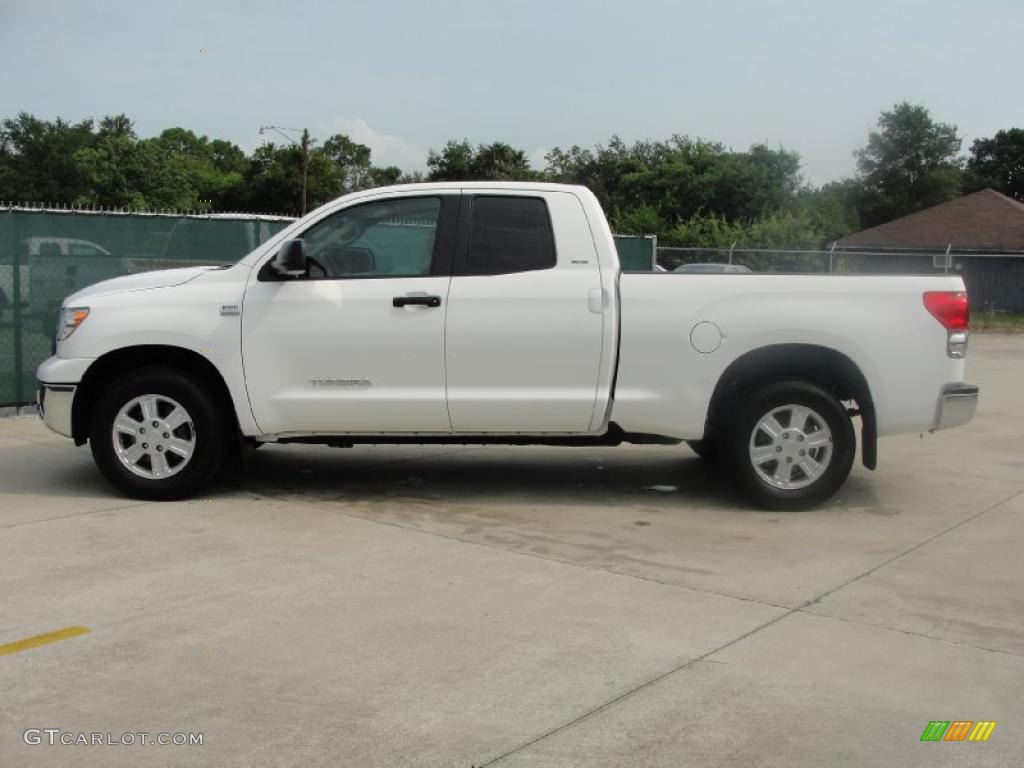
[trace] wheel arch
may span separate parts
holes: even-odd
[[[87,442],[93,410],[98,397],[108,383],[132,370],[150,366],[168,367],[191,375],[206,385],[225,415],[229,447],[237,445],[238,421],[236,409],[225,380],[214,364],[195,351],[171,345],[138,345],[114,350],[99,357],[89,366],[77,388],[72,406],[72,435],[76,446]]]
[[[832,348],[813,344],[787,343],[764,346],[745,353],[732,362],[721,375],[712,394],[705,426],[705,437],[715,434],[724,424],[737,401],[752,389],[786,379],[800,379],[812,382],[832,393],[838,400],[855,400],[862,420],[861,440],[862,448],[862,462],[867,469],[874,469],[877,463],[877,429],[876,414],[870,387],[864,374],[854,361],[846,355]]]

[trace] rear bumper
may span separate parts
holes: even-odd
[[[979,387],[963,383],[952,383],[944,386],[938,400],[935,420],[930,430],[933,431],[955,427],[969,422],[975,416],[979,395]]]
[[[37,392],[37,409],[40,417],[49,429],[66,437],[72,437],[72,405],[76,389],[76,385],[50,384],[41,383]]]

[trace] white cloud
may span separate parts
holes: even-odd
[[[342,133],[354,141],[370,147],[372,163],[378,166],[397,166],[406,172],[425,170],[427,151],[401,137],[378,132],[371,127],[364,118],[337,117],[330,125],[327,134]]]

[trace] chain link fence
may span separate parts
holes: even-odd
[[[963,276],[974,310],[999,313],[1024,313],[1024,252],[998,252],[969,250],[853,249],[807,250],[788,250],[745,248],[705,248],[657,247],[657,264],[668,272],[687,264],[738,264],[760,273],[915,275],[940,274],[955,274]]]
[[[35,369],[51,353],[57,316],[63,298],[83,287],[110,278],[136,272],[202,264],[233,263],[292,222],[292,218],[238,214],[193,215],[139,212],[87,211],[8,206],[0,206],[0,406],[22,405],[34,401]]]

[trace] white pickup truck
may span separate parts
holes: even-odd
[[[347,195],[310,213],[230,267],[195,267],[130,275],[96,284],[65,299],[57,332],[56,354],[38,367],[40,413],[51,429],[90,447],[100,471],[121,491],[140,498],[167,499],[194,495],[212,479],[228,453],[264,443],[472,443],[596,445],[688,442],[700,456],[727,461],[738,484],[761,506],[787,509],[808,508],[830,497],[845,481],[857,451],[853,417],[860,418],[863,464],[875,468],[877,436],[954,427],[973,418],[979,390],[963,383],[968,333],[968,302],[960,277],[621,273],[612,234],[596,198],[586,188],[538,183],[436,183],[383,188]]]

